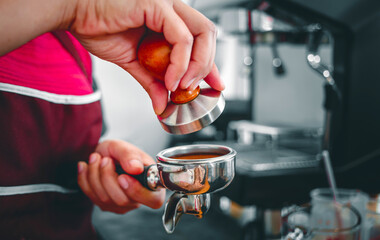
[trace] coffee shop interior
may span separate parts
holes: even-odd
[[[359,227],[361,239],[380,239],[380,99],[380,81],[379,77],[380,61],[380,0],[366,0],[190,0],[185,2],[200,11],[214,22],[218,30],[215,61],[226,87],[223,93],[225,104],[223,111],[215,121],[198,131],[187,134],[172,134],[165,131],[153,111],[149,97],[138,83],[126,72],[114,65],[94,57],[94,73],[103,94],[103,108],[107,130],[103,138],[116,138],[126,140],[141,148],[154,158],[160,151],[171,147],[198,144],[209,144],[227,146],[236,151],[233,180],[210,195],[207,212],[201,218],[176,212],[173,219],[175,230],[169,235],[162,224],[164,207],[155,210],[144,206],[121,216],[95,208],[93,218],[94,227],[105,240],[144,239],[249,239],[311,239],[307,235],[314,231],[310,225],[303,228],[304,233],[296,233],[301,228],[291,227],[289,214],[308,204],[315,205],[319,194],[325,190],[335,194],[334,201],[350,202],[354,206],[357,201],[365,207],[354,209]],[[352,234],[345,238],[317,238],[322,239],[358,239]],[[377,201],[377,207],[369,209],[368,204]],[[313,212],[303,215],[313,220]],[[184,211],[184,206],[177,205],[177,211]],[[345,191],[351,193],[350,197],[343,196]],[[167,189],[167,199],[173,193]],[[367,216],[370,210],[373,214],[371,219]]]

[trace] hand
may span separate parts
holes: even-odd
[[[125,174],[119,176],[115,171],[115,161],[121,165],[125,172],[134,175],[142,173],[144,167],[155,163],[151,157],[133,145],[123,141],[115,140],[110,140],[102,142],[98,145],[94,153],[90,155],[89,164],[82,162],[78,162],[78,183],[83,192],[97,205],[104,211],[109,211],[117,213],[124,213],[139,207],[140,203],[155,209],[162,207],[165,197],[165,190],[155,191],[151,191],[145,188],[136,180],[132,177]]]
[[[128,0],[123,1],[99,0],[81,0],[78,4],[74,20],[71,25],[70,30],[89,52],[101,58],[115,63],[127,71],[140,83],[150,96],[156,114],[161,114],[166,107],[168,96],[168,90],[173,91],[178,87],[185,89],[189,87],[193,89],[198,85],[200,80],[204,79],[212,87],[218,90],[223,90],[224,86],[220,79],[219,74],[214,62],[216,39],[216,30],[214,24],[200,13],[179,0]],[[138,62],[136,52],[140,41],[146,31],[146,27],[154,31],[163,33],[167,41],[173,46],[170,58],[170,62],[165,77],[165,84],[152,77]]]

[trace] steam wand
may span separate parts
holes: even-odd
[[[342,95],[333,77],[329,68],[323,63],[322,63],[320,55],[318,54],[318,50],[323,34],[322,28],[320,24],[313,24],[308,27],[309,29],[308,51],[306,59],[310,67],[317,72],[323,76],[326,81],[325,90],[325,100],[324,107],[326,111],[325,124],[325,129],[322,150],[328,151],[329,146],[330,134],[330,125],[332,112],[333,100],[334,94],[337,98],[339,103],[342,99]]]
[[[328,85],[330,85],[332,89],[333,89],[337,96],[339,101],[341,100],[341,93],[335,81],[332,76],[330,69],[323,63],[322,63],[320,55],[318,54],[318,50],[323,34],[322,27],[318,24],[313,24],[308,27],[310,32],[309,36],[308,49],[307,58],[306,58],[308,63],[311,68],[320,74],[324,77]]]
[[[310,33],[309,36],[308,48],[307,61],[310,67],[320,74],[325,78],[326,82],[324,89],[325,91],[325,97],[324,108],[326,112],[325,120],[325,124],[324,137],[322,143],[322,156],[324,163],[327,176],[335,201],[337,197],[336,190],[337,189],[335,179],[333,172],[329,150],[330,140],[330,132],[332,111],[334,100],[333,98],[335,95],[340,103],[342,97],[340,91],[335,82],[329,69],[326,65],[322,63],[320,55],[318,54],[318,50],[323,34],[322,27],[318,24],[314,24],[309,26]]]

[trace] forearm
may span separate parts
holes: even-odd
[[[0,0],[0,57],[34,38],[44,33],[58,29],[67,29],[74,18],[75,12],[76,0]]]

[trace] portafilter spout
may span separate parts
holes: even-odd
[[[193,215],[201,219],[205,213],[206,214],[210,207],[210,194],[192,195],[187,195],[175,192],[171,196],[167,202],[165,206],[164,214],[162,218],[163,224],[166,232],[170,234],[174,232],[176,225],[183,213]]]

